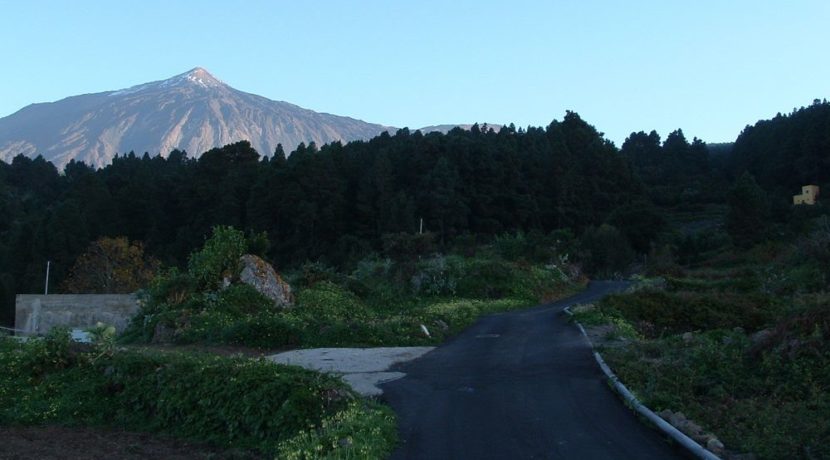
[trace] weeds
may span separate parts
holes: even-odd
[[[812,241],[786,249],[779,245],[763,245],[739,256],[724,256],[700,269],[687,271],[684,277],[669,277],[665,284],[608,297],[595,308],[577,313],[577,318],[586,324],[614,324],[616,330],[634,329],[639,338],[622,347],[609,347],[604,350],[605,358],[619,376],[651,409],[680,411],[719,437],[731,451],[750,452],[768,459],[830,458],[830,345],[830,302],[814,258],[805,256],[806,247],[823,255],[824,244]]]
[[[299,368],[277,365],[266,361],[201,355],[117,351],[109,355],[101,355],[93,348],[73,350],[66,331],[57,331],[48,337],[19,344],[7,339],[0,340],[0,364],[5,369],[0,378],[0,422],[29,424],[52,423],[71,425],[103,425],[141,431],[162,432],[184,438],[208,442],[217,446],[247,449],[270,455],[288,452],[301,458],[319,458],[310,443],[294,441],[310,426],[324,427],[331,433],[324,435],[350,439],[347,452],[384,455],[390,451],[395,441],[394,419],[389,411],[372,404],[363,404],[337,379]]]

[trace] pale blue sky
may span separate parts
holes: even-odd
[[[111,1],[72,1],[0,0],[0,116],[8,115],[30,103],[51,101],[75,94],[104,91],[167,78],[199,65],[237,89],[313,109],[399,127],[476,121],[543,126],[573,109],[618,145],[633,131],[656,129],[663,137],[677,127],[708,142],[732,141],[745,125],[811,103],[814,98],[830,98],[830,1],[824,0],[761,1],[699,0],[446,1],[175,1],[171,0]]]

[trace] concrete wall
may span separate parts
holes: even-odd
[[[49,331],[53,326],[66,326],[72,328],[86,328],[91,327],[100,322],[115,326],[118,332],[124,331],[131,317],[137,313],[139,308],[137,298],[134,294],[86,294],[54,295],[23,294],[16,296],[16,305],[15,328],[29,334],[43,334]]]

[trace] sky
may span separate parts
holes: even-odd
[[[53,101],[73,95],[119,89],[180,74],[198,66],[237,89],[316,110],[392,126],[416,128],[437,124],[482,122],[543,127],[573,110],[619,146],[631,132],[656,130],[662,137],[680,127],[690,141],[695,136],[707,142],[732,142],[745,126],[830,96],[830,3],[826,0],[696,0],[638,0],[386,1],[174,0],[74,1],[0,0],[0,118],[31,103]]]

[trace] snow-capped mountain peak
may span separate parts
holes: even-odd
[[[166,155],[173,149],[185,150],[194,157],[210,149],[241,140],[248,140],[257,151],[264,155],[270,155],[280,143],[286,151],[291,151],[300,143],[314,142],[320,145],[337,140],[346,141],[371,138],[390,128],[346,117],[318,113],[287,103],[236,90],[215,77],[203,68],[198,67],[163,80],[154,81],[119,90],[75,96],[53,102],[30,105],[11,115],[0,119],[0,160],[10,162],[18,153],[33,157],[41,155],[61,169],[72,159],[99,167],[109,164],[117,153],[134,152]]]
[[[223,82],[212,75],[205,69],[200,67],[197,67],[185,73],[172,78],[166,81],[186,82],[207,88],[213,87],[224,86]]]
[[[196,67],[187,72],[172,77],[164,80],[141,84],[111,92],[110,96],[119,96],[128,95],[146,90],[165,89],[173,87],[183,87],[194,86],[206,89],[226,86],[225,83],[215,77],[205,69],[200,67]]]

